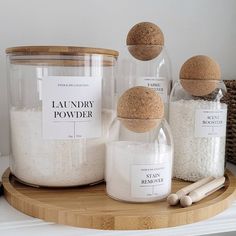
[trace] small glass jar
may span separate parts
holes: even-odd
[[[143,120],[116,118],[113,122],[110,129],[110,134],[117,134],[113,136],[110,135],[107,145],[106,166],[106,190],[108,195],[114,199],[129,202],[150,202],[160,200],[166,197],[171,191],[172,167],[173,149],[172,138],[169,126],[165,119]],[[151,130],[144,132],[138,132],[132,131],[128,128],[136,125],[138,124],[144,127],[152,126]]]
[[[171,64],[165,46],[157,45],[130,45],[126,47],[126,52],[120,60],[119,65],[119,90],[121,93],[128,88],[136,86],[144,86],[155,89],[161,97],[165,107],[165,117],[168,121],[169,99],[172,85],[171,72]],[[154,51],[154,55],[148,60],[141,60],[134,57],[132,55],[130,52],[135,51],[147,52]]]
[[[215,80],[188,80],[185,86],[194,90],[199,89],[206,94],[211,91],[208,95],[200,96],[196,96],[192,95],[183,88],[180,81],[176,82],[171,92],[170,103],[169,120],[174,140],[175,151],[174,152],[174,164],[173,173],[174,177],[189,181],[196,181],[202,178],[210,176],[216,177],[220,177],[224,175],[225,167],[225,153],[227,109],[227,105],[221,101],[226,91],[226,88],[223,81]]]
[[[11,147],[10,170],[21,181],[33,185],[59,187],[83,185],[103,180],[104,176],[105,156],[105,144],[108,139],[109,127],[115,116],[114,106],[115,88],[115,70],[118,52],[107,49],[55,46],[31,46],[27,47],[17,47],[7,49],[10,104]]]

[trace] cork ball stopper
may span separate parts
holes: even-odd
[[[127,45],[164,45],[164,36],[161,30],[158,26],[153,23],[149,22],[142,22],[133,26],[129,32],[127,36],[127,41],[126,39]]]
[[[164,114],[164,106],[162,101],[161,98],[156,91],[150,88],[142,86],[137,86],[132,88],[131,88],[124,93],[120,98],[118,102],[117,113],[119,118],[136,119],[159,119],[163,118]]]
[[[130,89],[125,92],[120,98],[118,102],[117,110],[117,114],[126,128],[134,132],[147,132],[156,127],[164,115],[164,106],[160,96],[152,89],[145,87],[141,86],[137,86]]]
[[[151,60],[155,58],[161,53],[164,43],[164,36],[161,30],[158,26],[153,23],[149,22],[142,22],[133,26],[129,32],[127,36],[126,43],[128,45],[128,49],[132,56],[139,60],[145,61],[147,60]]]
[[[185,62],[181,68],[180,73],[180,80],[181,84],[186,91],[195,96],[205,96],[211,93],[217,88],[217,84],[220,79],[221,76],[220,67],[214,60],[207,56],[201,55],[196,56],[192,57]]]

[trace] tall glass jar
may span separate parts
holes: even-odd
[[[226,91],[223,81],[217,80],[188,80],[184,89],[180,81],[175,83],[171,93],[170,102],[170,107],[169,120],[174,140],[175,151],[174,152],[174,169],[173,173],[174,177],[190,181],[196,181],[207,176],[220,177],[224,175],[225,165],[225,152],[227,109],[227,105],[221,101]],[[200,96],[192,95],[185,89],[192,88],[192,90],[201,89],[201,92],[208,93],[208,90],[213,90],[208,95]]]
[[[161,97],[165,107],[165,117],[168,121],[169,99],[172,84],[171,73],[171,64],[169,59],[168,54],[164,45],[128,45],[124,54],[123,58],[120,59],[119,66],[119,91],[123,92],[128,88],[136,86],[144,86],[155,89]],[[154,56],[147,60],[148,59],[141,60],[132,56],[131,52],[136,51],[147,52],[154,51]]]
[[[109,135],[109,127],[115,115],[113,108],[115,93],[115,70],[118,52],[107,49],[55,46],[30,46],[26,47],[16,47],[7,49],[10,104],[11,147],[10,170],[21,181],[33,185],[60,187],[65,186],[72,186],[88,184],[100,181],[104,178],[105,146]]]

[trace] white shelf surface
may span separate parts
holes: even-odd
[[[18,211],[9,205],[2,195],[0,198],[0,236],[32,236],[30,235],[39,236],[44,235],[71,236],[106,236],[110,235],[115,236],[124,236],[122,235],[131,236],[184,236],[182,235],[188,236],[207,235],[215,233],[229,232],[236,231],[236,200],[230,208],[218,215],[207,220],[192,224],[182,226],[153,230],[131,231],[110,231],[86,229],[79,228],[60,225],[50,222],[45,222],[45,221],[28,216]],[[0,176],[8,166],[8,157],[0,157]],[[236,166],[228,163],[227,167],[236,174]]]

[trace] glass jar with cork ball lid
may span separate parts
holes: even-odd
[[[190,181],[196,181],[202,178],[210,176],[216,177],[220,177],[224,175],[225,165],[225,139],[226,131],[227,109],[227,105],[221,101],[226,91],[226,88],[221,78],[220,66],[210,57],[202,55],[198,55],[190,58],[182,65],[180,72],[180,80],[176,83],[171,92],[170,103],[169,119],[174,141],[175,148],[174,157],[175,155],[173,173],[174,177]]]
[[[151,22],[140,22],[131,28],[127,35],[126,42],[126,49],[124,55],[120,57],[119,68],[119,73],[120,79],[118,80],[122,83],[119,90],[124,91],[128,88],[136,86],[145,86],[156,90],[161,97],[164,104],[165,111],[165,118],[168,119],[168,112],[169,94],[170,96],[172,82],[171,77],[171,65],[165,45],[164,35],[162,31],[159,26]]]
[[[111,123],[109,141],[107,144],[106,167],[106,186],[107,194],[111,197],[118,200],[130,202],[147,202],[156,201],[165,198],[171,191],[172,166],[173,150],[173,143],[171,133],[167,122],[164,117],[164,105],[159,95],[153,90],[147,87],[137,86],[126,91],[119,99],[117,109],[117,118]],[[120,130],[113,135],[115,130]]]
[[[10,165],[11,173],[17,177],[20,181],[32,185],[54,187],[62,187],[82,185],[93,183],[103,180],[104,176],[105,156],[105,144],[108,139],[109,126],[115,116],[114,106],[115,90],[115,75],[118,52],[108,49],[61,46],[25,46],[6,49],[8,64],[8,76],[10,100],[11,151]]]

